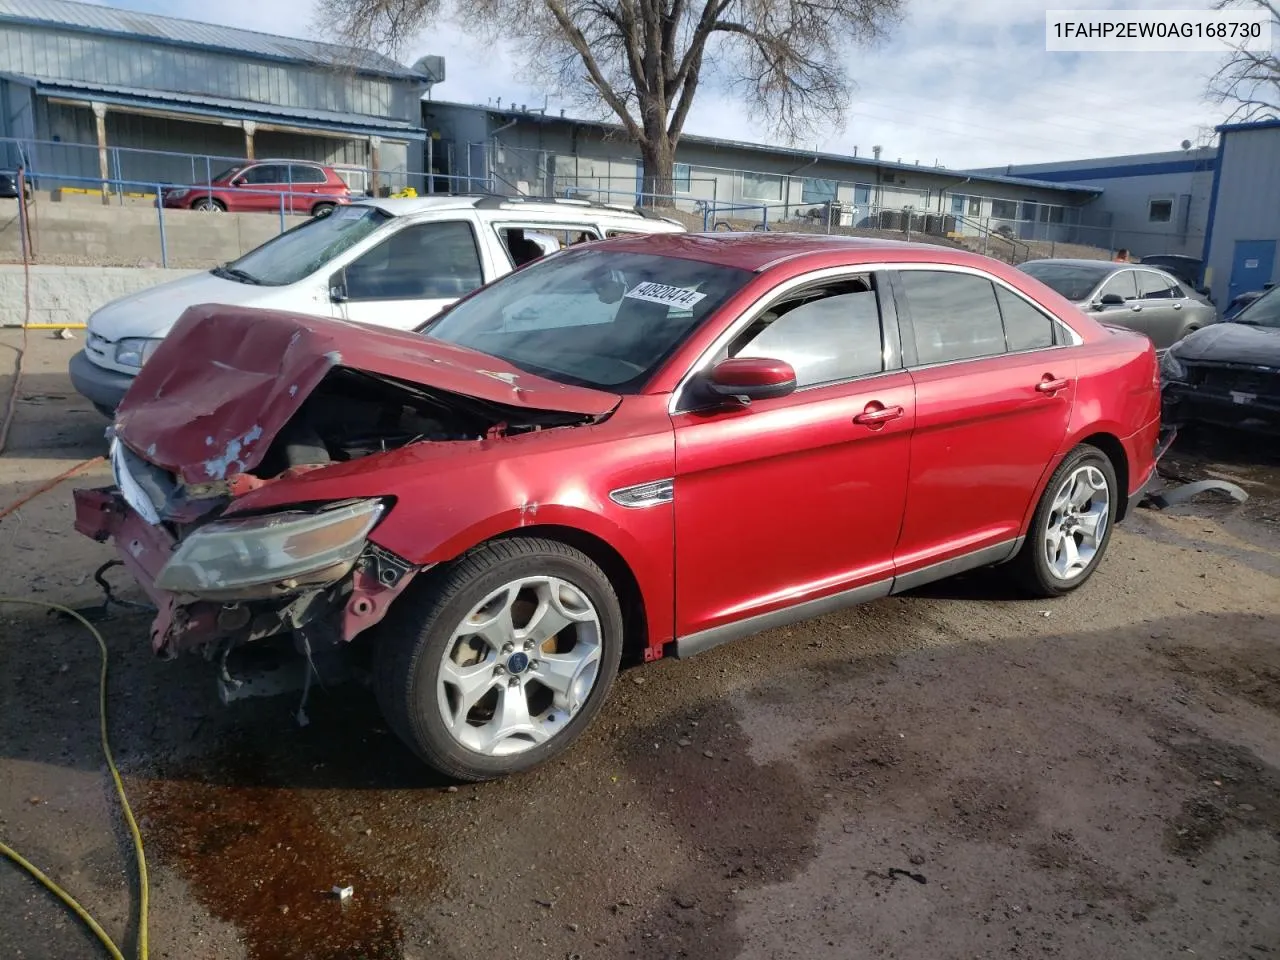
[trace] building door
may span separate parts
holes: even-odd
[[[1236,241],[1234,251],[1227,303],[1240,294],[1254,290],[1261,290],[1265,284],[1271,281],[1276,252],[1277,240]]]

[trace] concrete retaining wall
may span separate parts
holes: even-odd
[[[158,211],[151,205],[104,206],[99,202],[54,202],[41,195],[29,208],[34,262],[131,266],[159,266],[162,262]],[[278,213],[209,214],[183,210],[166,210],[163,215],[169,267],[208,267],[236,258],[277,235],[282,228]],[[21,242],[16,203],[7,199],[0,208],[0,259],[21,261]],[[306,220],[301,216],[286,216],[286,229]]]
[[[99,307],[126,294],[196,272],[192,270],[149,268],[60,266],[37,264],[30,267],[31,323],[73,324],[85,322],[90,314]],[[0,326],[22,326],[25,318],[24,273],[22,265],[2,264],[0,268]]]

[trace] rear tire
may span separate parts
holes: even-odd
[[[1059,597],[1077,589],[1092,576],[1103,556],[1110,540],[1119,502],[1119,492],[1114,468],[1108,457],[1096,447],[1084,443],[1074,449],[1053,473],[1036,508],[1023,546],[1010,565],[1011,573],[1025,591],[1037,598]]]
[[[318,218],[330,215],[334,210],[336,205],[332,203],[316,203],[310,212],[313,217]]]
[[[488,542],[437,573],[428,574],[400,599],[377,630],[373,682],[382,712],[393,731],[427,764],[453,780],[478,781],[503,777],[541,764],[566,749],[599,712],[617,672],[624,638],[622,614],[616,594],[606,575],[590,558],[558,541],[521,537]]]

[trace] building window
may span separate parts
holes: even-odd
[[[687,194],[691,192],[691,168],[689,164],[679,163],[673,164],[673,190],[677,193],[683,193]]]
[[[1064,216],[1065,208],[1058,206],[1041,205],[1039,208],[1039,218],[1040,222],[1045,223],[1059,224],[1064,222]]]
[[[825,179],[805,178],[802,185],[802,203],[808,203],[821,204],[835,202],[837,186],[836,181]]]
[[[966,196],[962,195],[954,194],[951,197],[951,213],[958,216],[964,213]]]
[[[854,203],[857,205],[870,205],[871,187],[867,185],[855,184],[854,189]]]
[[[744,198],[767,201],[782,201],[782,192],[783,178],[779,175],[774,175],[750,172],[742,172],[742,194]]]
[[[968,215],[972,217],[977,217],[981,215],[982,209],[982,198],[977,196],[970,196],[968,199]]]
[[[1149,222],[1156,223],[1169,223],[1172,219],[1172,209],[1173,201],[1170,199],[1149,200]]]
[[[995,199],[992,202],[992,210],[991,217],[999,219],[1017,220],[1018,215],[1018,204],[1016,201]]]

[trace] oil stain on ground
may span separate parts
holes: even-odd
[[[306,795],[285,786],[233,786],[209,781],[195,771],[180,777],[147,780],[133,790],[139,795],[139,810],[148,820],[147,840],[165,862],[176,865],[210,913],[239,927],[253,960],[286,957],[314,960],[398,960],[402,955],[402,931],[388,905],[397,891],[383,878],[368,871],[344,851],[340,839],[319,822]],[[231,767],[253,768],[263,761],[249,753],[220,758]],[[336,885],[354,887],[355,895],[344,903],[331,890]]]

